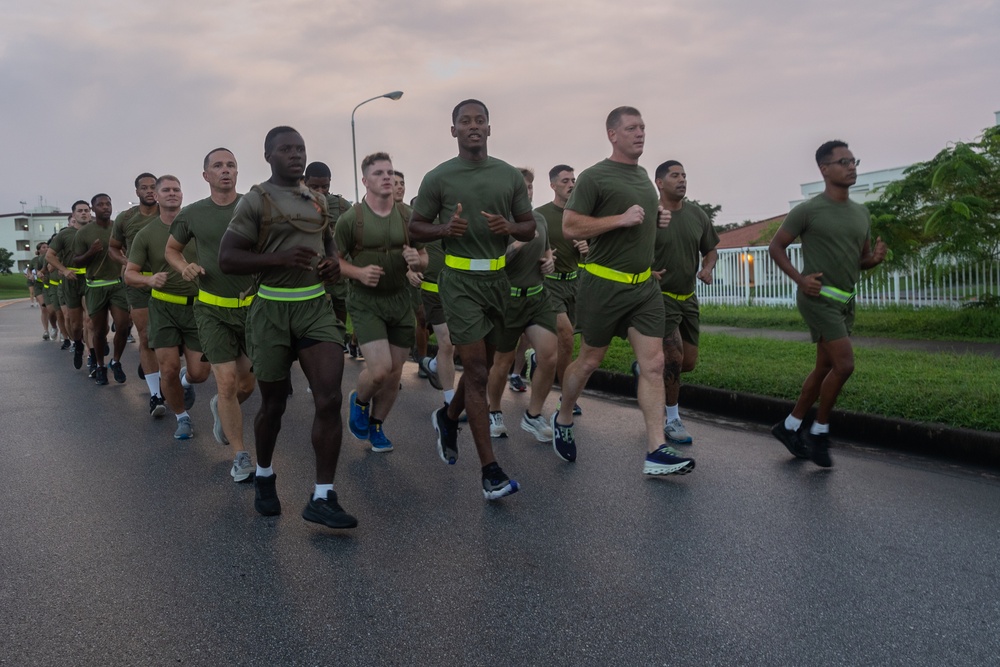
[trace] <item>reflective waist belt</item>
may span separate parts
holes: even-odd
[[[579,265],[593,275],[608,280],[621,283],[637,285],[646,281],[651,275],[651,269],[646,269],[644,272],[637,274],[626,273],[597,264],[593,263],[589,263]]]
[[[172,294],[153,289],[151,291],[151,296],[156,299],[165,302],[183,305],[191,305],[194,303],[195,297],[191,296],[184,296]]]
[[[66,266],[67,270],[71,271],[79,275],[84,275],[86,272],[86,268],[79,268],[70,266]]]
[[[511,287],[511,297],[528,297],[536,295],[542,292],[544,288],[543,284],[527,288]]]
[[[50,289],[51,287],[51,285],[50,284],[42,283],[42,287],[45,289]]]
[[[311,286],[299,288],[283,288],[271,287],[261,284],[258,289],[257,296],[263,299],[277,301],[286,301],[290,302],[305,301],[326,295],[324,284],[316,284]]]
[[[97,288],[111,286],[115,285],[120,283],[120,279],[116,279],[112,280],[87,280],[87,288]]]
[[[685,301],[689,299],[695,295],[695,292],[683,295],[670,292],[666,291],[663,291],[662,294],[671,298],[678,301]]]
[[[61,285],[62,281],[60,280],[51,280],[50,278],[49,284],[55,286]]]
[[[254,300],[254,295],[250,295],[244,298],[232,297],[220,297],[199,289],[198,300],[206,304],[226,308],[238,308],[247,306]]]
[[[422,281],[420,287],[422,290],[434,293],[439,293],[439,288],[437,283],[426,281]]]
[[[553,273],[545,275],[545,278],[555,280],[563,280],[561,281],[575,280],[578,276],[577,271],[569,271],[571,272],[557,273]]]
[[[856,291],[848,292],[831,286],[823,285],[820,290],[820,295],[841,303],[848,303],[856,297]]]
[[[473,271],[495,271],[503,269],[506,263],[506,256],[503,255],[495,259],[473,259],[454,256],[446,254],[445,259],[446,266],[457,269]]]

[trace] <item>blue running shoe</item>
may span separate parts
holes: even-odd
[[[676,474],[683,475],[692,471],[695,467],[695,462],[692,458],[681,456],[680,452],[664,444],[653,452],[646,455],[643,473],[649,475],[663,475]]]
[[[502,470],[495,461],[484,468],[482,474],[483,493],[486,500],[496,500],[506,496],[511,495],[519,490],[519,485],[515,480],[511,480]]]
[[[558,457],[567,462],[572,462],[576,461],[577,451],[574,438],[572,425],[566,426],[557,424],[556,420],[559,413],[557,410],[552,416],[550,420],[550,425],[552,429],[552,441],[553,449]]]
[[[360,440],[367,440],[369,436],[370,425],[369,421],[370,415],[370,403],[367,405],[359,405],[357,402],[357,391],[352,391],[349,397],[349,404],[350,408],[349,417],[349,428],[353,436]]]
[[[369,427],[368,439],[371,445],[371,451],[376,452],[389,452],[393,451],[393,444],[386,436],[383,431],[383,423],[372,421]]]

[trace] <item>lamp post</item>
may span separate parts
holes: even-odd
[[[351,119],[352,147],[353,158],[352,171],[354,172],[355,188],[355,202],[360,202],[358,182],[358,172],[355,131],[355,113],[359,107],[369,102],[382,98],[388,98],[395,101],[402,97],[404,91],[395,91],[370,98],[360,103],[352,110]]]

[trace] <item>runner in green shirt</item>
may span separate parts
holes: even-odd
[[[562,405],[575,405],[593,371],[600,365],[614,336],[629,339],[641,370],[637,393],[647,435],[647,451],[642,472],[653,475],[685,474],[694,468],[695,463],[664,443],[659,413],[664,400],[662,340],[664,321],[662,297],[655,280],[650,280],[656,230],[669,224],[669,213],[659,205],[655,189],[638,161],[644,149],[645,127],[640,112],[633,107],[618,107],[607,116],[606,131],[613,150],[611,157],[582,172],[566,206],[563,221],[564,234],[569,239],[584,238],[589,241],[585,275],[581,279],[577,323],[582,335],[579,357],[565,370]],[[564,461],[575,461],[577,453],[571,411],[559,410],[552,417],[554,451]]]
[[[419,363],[427,354],[427,348],[429,336],[420,283],[420,279],[415,276],[421,272],[407,271],[407,290],[410,295],[415,318],[415,341],[413,349],[413,360],[418,363],[418,376],[422,378],[429,377],[425,370],[419,368]],[[405,203],[405,194],[406,190],[404,173],[394,167],[393,184],[393,200],[407,209],[407,221],[413,209]]]
[[[78,370],[82,367],[85,339],[89,340],[89,319],[83,309],[83,293],[85,289],[85,270],[73,266],[73,240],[78,230],[90,222],[91,214],[90,203],[79,199],[72,206],[73,217],[67,227],[59,231],[51,241],[46,257],[47,262],[55,267],[62,277],[62,300],[67,327],[74,342],[73,366]]]
[[[797,284],[797,306],[808,326],[817,349],[815,367],[806,379],[793,410],[787,418],[772,427],[772,432],[796,458],[810,458],[820,467],[831,467],[832,461],[829,452],[829,418],[841,389],[854,371],[853,349],[849,337],[854,319],[854,300],[856,284],[861,270],[874,268],[884,260],[888,249],[879,237],[872,247],[870,236],[870,217],[865,207],[850,200],[849,189],[857,180],[857,161],[845,141],[833,140],[823,144],[816,151],[816,162],[825,182],[824,192],[798,205],[790,212],[770,243],[769,254],[778,267]],[[804,267],[801,272],[791,263],[786,250],[797,237],[801,238]],[[801,423],[818,398],[819,404],[816,416],[807,434],[800,434]]]
[[[302,514],[304,519],[334,528],[355,528],[358,521],[341,507],[333,487],[343,435],[341,388],[343,369],[344,329],[326,301],[324,283],[338,280],[340,269],[326,199],[301,183],[307,160],[303,137],[291,127],[278,126],[266,133],[263,154],[271,169],[271,179],[254,187],[240,200],[219,251],[219,267],[226,273],[258,276],[258,292],[251,307],[248,322],[248,348],[261,392],[261,407],[254,421],[257,461],[255,480],[255,509],[264,516],[281,514],[272,459],[289,392],[289,368],[296,357],[310,384],[315,407],[311,433],[316,462],[316,485]]]
[[[331,220],[335,222],[342,215],[348,211],[351,205],[345,198],[330,191],[332,176],[330,168],[324,162],[311,162],[306,168],[304,175],[304,184],[309,188],[322,194],[326,197],[328,210]],[[347,318],[347,281],[342,280],[326,284],[326,290],[334,311],[340,321],[346,324]]]
[[[428,257],[427,267],[421,272],[413,273],[409,276],[412,283],[419,285],[425,316],[426,327],[435,334],[438,346],[435,357],[421,357],[419,364],[431,385],[442,392],[444,404],[450,404],[455,394],[454,386],[455,370],[454,356],[455,352],[439,292],[438,277],[444,266],[445,254],[440,239],[424,244]]]
[[[509,479],[496,462],[490,439],[486,390],[488,372],[503,323],[510,286],[503,269],[509,237],[525,242],[535,238],[535,222],[522,176],[514,167],[487,155],[487,141],[490,134],[489,112],[479,100],[464,100],[453,109],[451,134],[458,142],[458,156],[442,164],[426,175],[421,183],[410,224],[410,237],[421,242],[441,239],[445,253],[445,266],[440,275],[439,288],[451,336],[462,358],[464,371],[453,401],[433,413],[439,457],[451,465],[457,461],[457,421],[463,409],[468,411],[469,424],[481,463],[483,494],[490,501],[518,491],[518,482]]]
[[[671,212],[670,226],[657,229],[653,269],[659,280],[664,303],[665,323],[663,342],[664,362],[665,416],[664,433],[670,444],[690,444],[694,441],[679,418],[680,373],[693,371],[698,359],[699,327],[699,309],[695,290],[696,278],[707,284],[712,284],[712,272],[718,258],[716,248],[719,238],[707,214],[699,207],[686,200],[686,173],[682,164],[674,160],[669,160],[656,167],[655,178],[662,207]]]

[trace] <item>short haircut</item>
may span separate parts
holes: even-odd
[[[377,152],[364,157],[361,163],[361,170],[363,175],[366,172],[368,168],[378,161],[389,161],[391,164],[391,158],[387,152]]]
[[[223,147],[219,147],[214,149],[213,149],[206,154],[203,165],[203,170],[207,170],[209,163],[209,159],[214,152],[224,151],[229,153],[235,157],[233,153],[230,149]]]
[[[67,221],[72,221],[73,219],[73,213],[69,213],[67,216]],[[74,207],[75,209],[75,206]]]
[[[396,169],[394,169],[394,176],[397,176],[405,180],[405,176],[404,176],[403,172],[400,171]]]
[[[47,243],[43,241],[36,244],[36,253],[39,251],[42,245],[46,245]]]
[[[134,188],[138,189],[140,181],[145,178],[151,178],[155,180],[157,178],[154,174],[147,172],[143,172],[136,177],[134,183]]]
[[[315,178],[332,178],[332,173],[329,167],[324,162],[310,162],[306,168],[304,174],[304,179]]]
[[[165,174],[157,178],[155,185],[155,189],[159,189],[160,185],[165,181],[174,181],[180,185],[180,180],[175,176],[169,174]]]
[[[461,108],[470,104],[475,104],[482,107],[488,120],[489,120],[489,113],[488,109],[484,103],[476,99],[466,99],[457,104],[454,108],[452,114],[452,122],[454,126],[456,124]]]
[[[606,122],[606,129],[609,130],[615,129],[619,124],[622,117],[628,115],[641,117],[641,113],[636,108],[629,106],[620,106],[611,111],[608,116]]]
[[[278,126],[273,128],[266,134],[264,142],[264,152],[269,154],[273,150],[275,141],[277,136],[284,133],[294,133],[298,134],[297,130],[289,126]]]
[[[551,183],[556,180],[559,174],[565,171],[574,172],[575,170],[571,167],[564,164],[560,164],[555,166],[549,170],[549,178]]]
[[[817,149],[815,157],[818,166],[828,159],[836,148],[848,148],[848,144],[841,140],[832,140],[824,143]]]
[[[99,193],[94,195],[91,199],[90,206],[93,207],[98,198],[104,197],[107,197],[110,201],[111,199],[109,195],[105,193]]]
[[[533,183],[534,179],[534,171],[530,168],[524,167],[519,169],[520,173],[525,180],[530,183]]]
[[[82,204],[83,205],[89,208],[90,208],[91,204],[88,202],[84,200],[78,200],[72,205],[71,209],[74,213],[77,206],[78,206]]]
[[[654,179],[657,180],[664,178],[672,166],[683,166],[678,160],[667,160],[658,166],[655,171]]]

